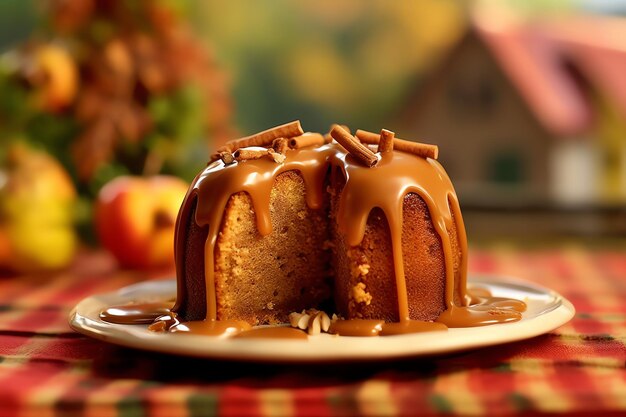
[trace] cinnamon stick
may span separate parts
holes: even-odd
[[[233,156],[237,161],[248,160],[259,159],[263,157],[268,155],[269,153],[268,149],[239,149],[234,152]]]
[[[268,150],[268,154],[274,161],[275,162],[279,164],[284,162],[286,158],[286,154],[277,152],[273,149],[271,148],[269,149]]]
[[[393,152],[394,146],[394,141],[395,133],[385,129],[381,129],[380,140],[378,144],[378,152],[382,154],[385,153]]]
[[[435,145],[409,141],[404,139],[394,138],[393,142],[394,144],[394,148],[400,151],[410,153],[425,158],[437,159],[438,155],[438,147]],[[362,142],[366,144],[378,144],[380,141],[380,135],[372,132],[361,130],[357,130],[356,137]]]
[[[333,139],[331,135],[330,136],[330,132],[335,126],[339,126],[341,127],[349,133],[351,134],[351,130],[350,129],[347,125],[339,124],[333,123],[335,124],[332,124],[328,133],[324,135],[325,142],[327,143],[331,143]]]
[[[339,126],[341,127],[349,133],[351,134],[351,130],[347,125],[334,123],[335,124],[332,124],[330,129],[332,132],[332,130],[335,126]]]
[[[378,160],[376,154],[367,147],[361,143],[345,129],[338,125],[334,125],[334,126],[330,133],[333,138],[338,142],[362,164],[368,167],[372,167],[377,164]]]
[[[316,145],[319,146],[324,145],[325,141],[324,137],[321,134],[308,132],[300,136],[292,137],[289,141],[289,146],[294,149],[299,149],[304,147]]]
[[[298,120],[281,125],[250,136],[238,139],[232,140],[226,143],[226,146],[232,151],[242,148],[257,146],[267,146],[271,144],[273,140],[281,137],[288,138],[301,135],[304,133],[299,120]]]

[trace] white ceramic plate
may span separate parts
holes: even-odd
[[[92,296],[81,301],[71,312],[70,325],[76,331],[101,340],[129,347],[175,354],[200,357],[269,362],[313,362],[374,360],[442,354],[522,340],[546,333],[566,323],[573,317],[575,310],[570,302],[551,290],[519,280],[498,276],[482,276],[470,278],[470,285],[489,289],[493,296],[520,299],[527,303],[528,308],[519,322],[468,328],[452,328],[445,332],[432,332],[380,337],[341,337],[325,334],[310,337],[306,340],[256,339],[233,339],[196,335],[152,332],[147,329],[147,325],[122,325],[109,323],[101,320],[98,315],[104,308],[139,300],[174,298],[176,290],[175,280],[145,282],[123,288],[115,292]]]

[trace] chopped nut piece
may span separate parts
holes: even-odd
[[[284,154],[277,152],[272,149],[269,149],[268,152],[271,157],[274,161],[274,162],[279,163],[279,164],[284,162],[286,158],[286,157]]]
[[[294,327],[298,327],[298,324],[300,319],[302,315],[301,313],[293,312],[289,314],[289,321],[291,326]]]
[[[320,321],[321,327],[321,331],[324,332],[328,332],[329,329],[331,324],[331,320],[326,313],[322,312],[321,313]]]
[[[299,313],[295,312],[289,313],[289,320],[291,327],[298,328],[304,330],[306,330],[309,335],[316,335],[322,332],[327,332],[330,327],[331,320],[325,312],[314,309],[310,309]],[[333,315],[336,320],[337,315]]]
[[[219,157],[226,165],[234,163],[235,159],[232,153],[227,151],[225,151],[219,153]]]
[[[277,152],[284,155],[289,147],[289,140],[286,138],[276,138],[272,143],[272,148]]]
[[[320,320],[319,313],[313,316],[312,316],[307,327],[307,333],[310,335],[316,335],[321,333],[321,325]]]
[[[310,320],[310,316],[307,314],[302,314],[297,323],[297,327],[303,330],[305,330],[308,326]]]

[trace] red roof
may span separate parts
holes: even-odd
[[[554,135],[567,137],[584,134],[592,128],[594,119],[592,99],[597,92],[616,106],[622,117],[626,118],[626,19],[589,17],[548,22],[494,27],[476,22],[474,26],[477,34],[482,39],[537,118]]]

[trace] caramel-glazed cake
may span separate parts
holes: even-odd
[[[330,332],[348,335],[391,334],[519,320],[521,307],[480,305],[484,308],[469,308],[475,303],[466,291],[467,247],[465,231],[457,197],[448,176],[437,160],[437,147],[398,139],[386,129],[377,134],[358,130],[353,137],[347,127],[334,125],[330,134],[304,133],[299,122],[292,122],[246,138],[231,141],[214,155],[213,160],[194,180],[181,207],[176,227],[175,248],[177,272],[177,299],[173,310],[176,321],[186,323],[185,331],[202,328],[206,334],[217,334],[230,326],[246,329],[254,325],[296,322],[303,316],[325,311],[321,327],[326,331],[330,315],[335,314]]]

